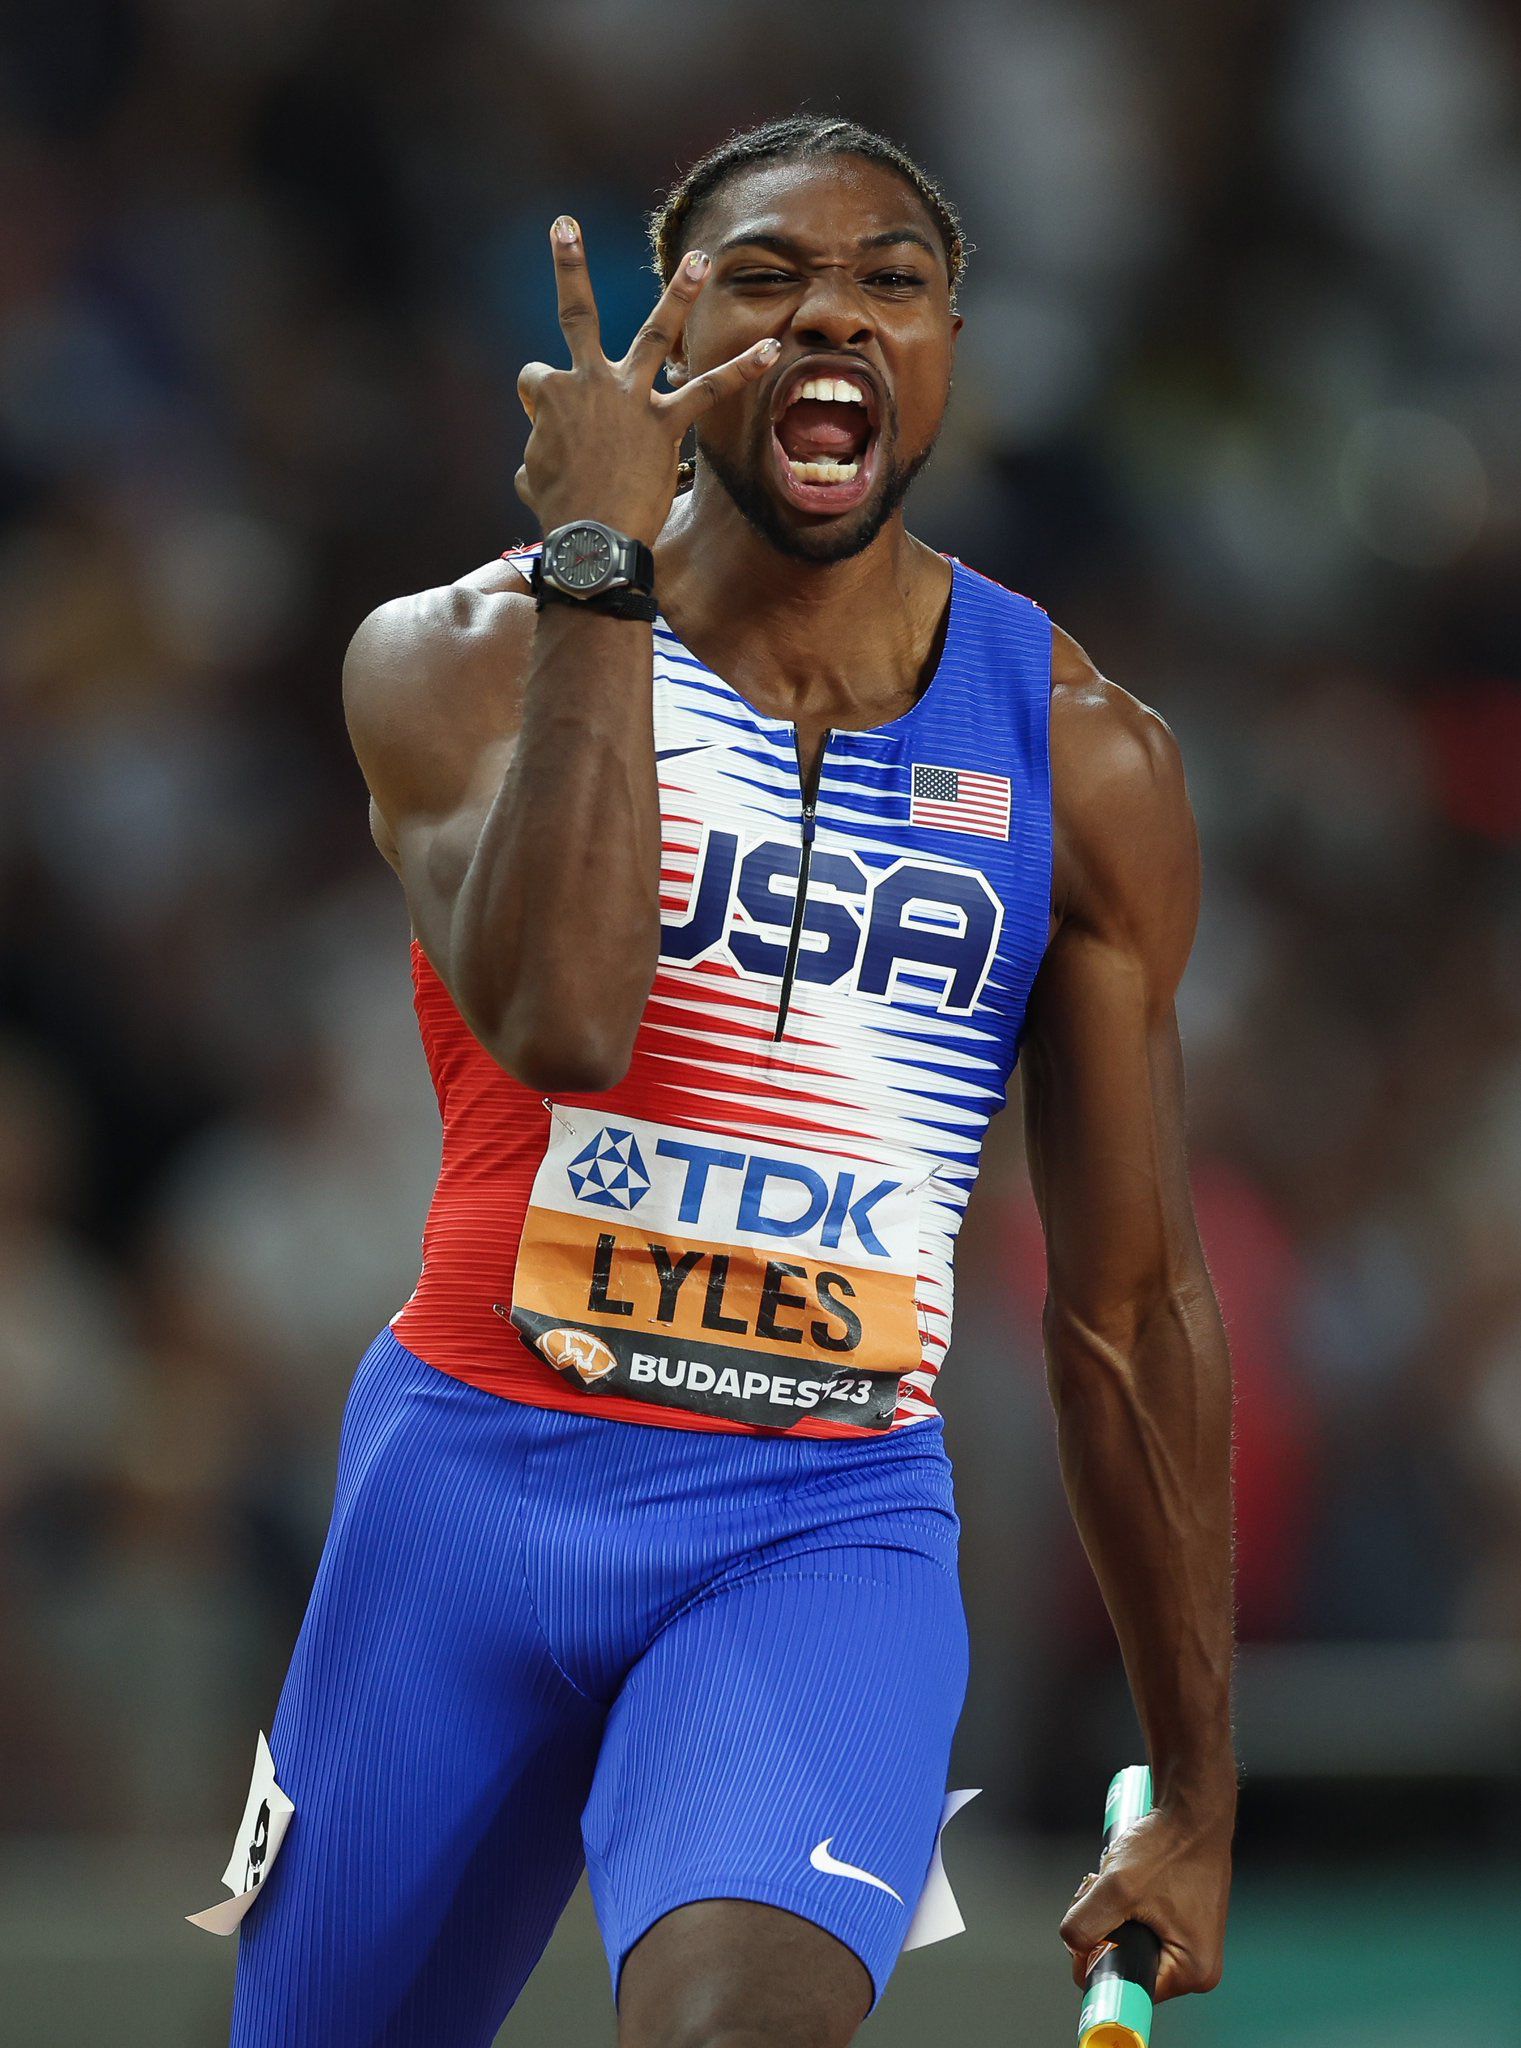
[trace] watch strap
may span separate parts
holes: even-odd
[[[631,593],[646,597],[652,597],[655,583],[655,565],[653,553],[650,547],[642,541],[630,539],[629,544],[631,550],[628,589]]]
[[[572,595],[543,580],[539,560],[535,558],[530,579],[538,610],[548,604],[564,605],[572,609],[616,618],[652,622],[658,617],[658,607],[654,595],[623,587],[584,597]]]

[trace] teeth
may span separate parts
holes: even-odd
[[[789,403],[794,403],[801,399],[815,399],[827,402],[868,405],[865,391],[854,382],[843,378],[813,377],[804,380],[795,390]]]
[[[859,460],[841,463],[830,460],[818,461],[802,461],[789,458],[787,467],[796,481],[814,484],[841,484],[853,481],[861,468]]]
[[[804,399],[868,407],[868,397],[862,386],[852,379],[831,377],[807,377],[794,388],[788,401],[789,406]],[[843,462],[830,459],[809,461],[788,458],[788,468],[795,481],[815,485],[841,485],[850,483],[860,474],[860,459]]]

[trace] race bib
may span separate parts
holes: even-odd
[[[580,1388],[783,1429],[809,1414],[878,1430],[890,1426],[900,1378],[921,1356],[916,1298],[919,1243],[918,1188],[890,1167],[782,1147],[757,1151],[741,1140],[551,1104],[552,1136],[533,1185],[518,1254],[510,1320],[547,1363]]]
[[[293,1803],[276,1782],[273,1759],[264,1733],[259,1731],[254,1768],[244,1814],[222,1882],[233,1896],[186,1918],[195,1925],[222,1937],[235,1931],[257,1898],[278,1853],[294,1812]]]

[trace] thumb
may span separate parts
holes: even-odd
[[[1074,1978],[1080,1987],[1083,1983],[1091,1956],[1132,1913],[1135,1902],[1130,1889],[1118,1870],[1087,1877],[1060,1925],[1061,1938],[1072,1953]]]

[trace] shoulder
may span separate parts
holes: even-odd
[[[386,816],[449,805],[458,794],[470,767],[491,743],[514,736],[536,614],[533,602],[516,568],[496,561],[447,585],[387,602],[368,615],[351,640],[343,666],[343,702],[348,731],[376,807]]]
[[[1183,794],[1182,756],[1171,730],[1158,713],[1099,672],[1084,650],[1062,629],[1053,626],[1050,728],[1054,789],[1066,811],[1076,814],[1114,800],[1163,803]]]
[[[1162,717],[1100,672],[1073,638],[1053,626],[1050,732],[1053,817],[1057,844],[1056,913],[1101,914],[1107,909],[1135,908],[1161,891],[1191,899],[1196,894],[1197,842],[1178,743]]]
[[[351,723],[367,727],[399,708],[400,700],[429,693],[430,687],[466,670],[498,666],[503,653],[530,636],[535,611],[520,573],[508,562],[489,563],[452,583],[382,603],[363,620],[348,646],[343,669],[344,701]]]

